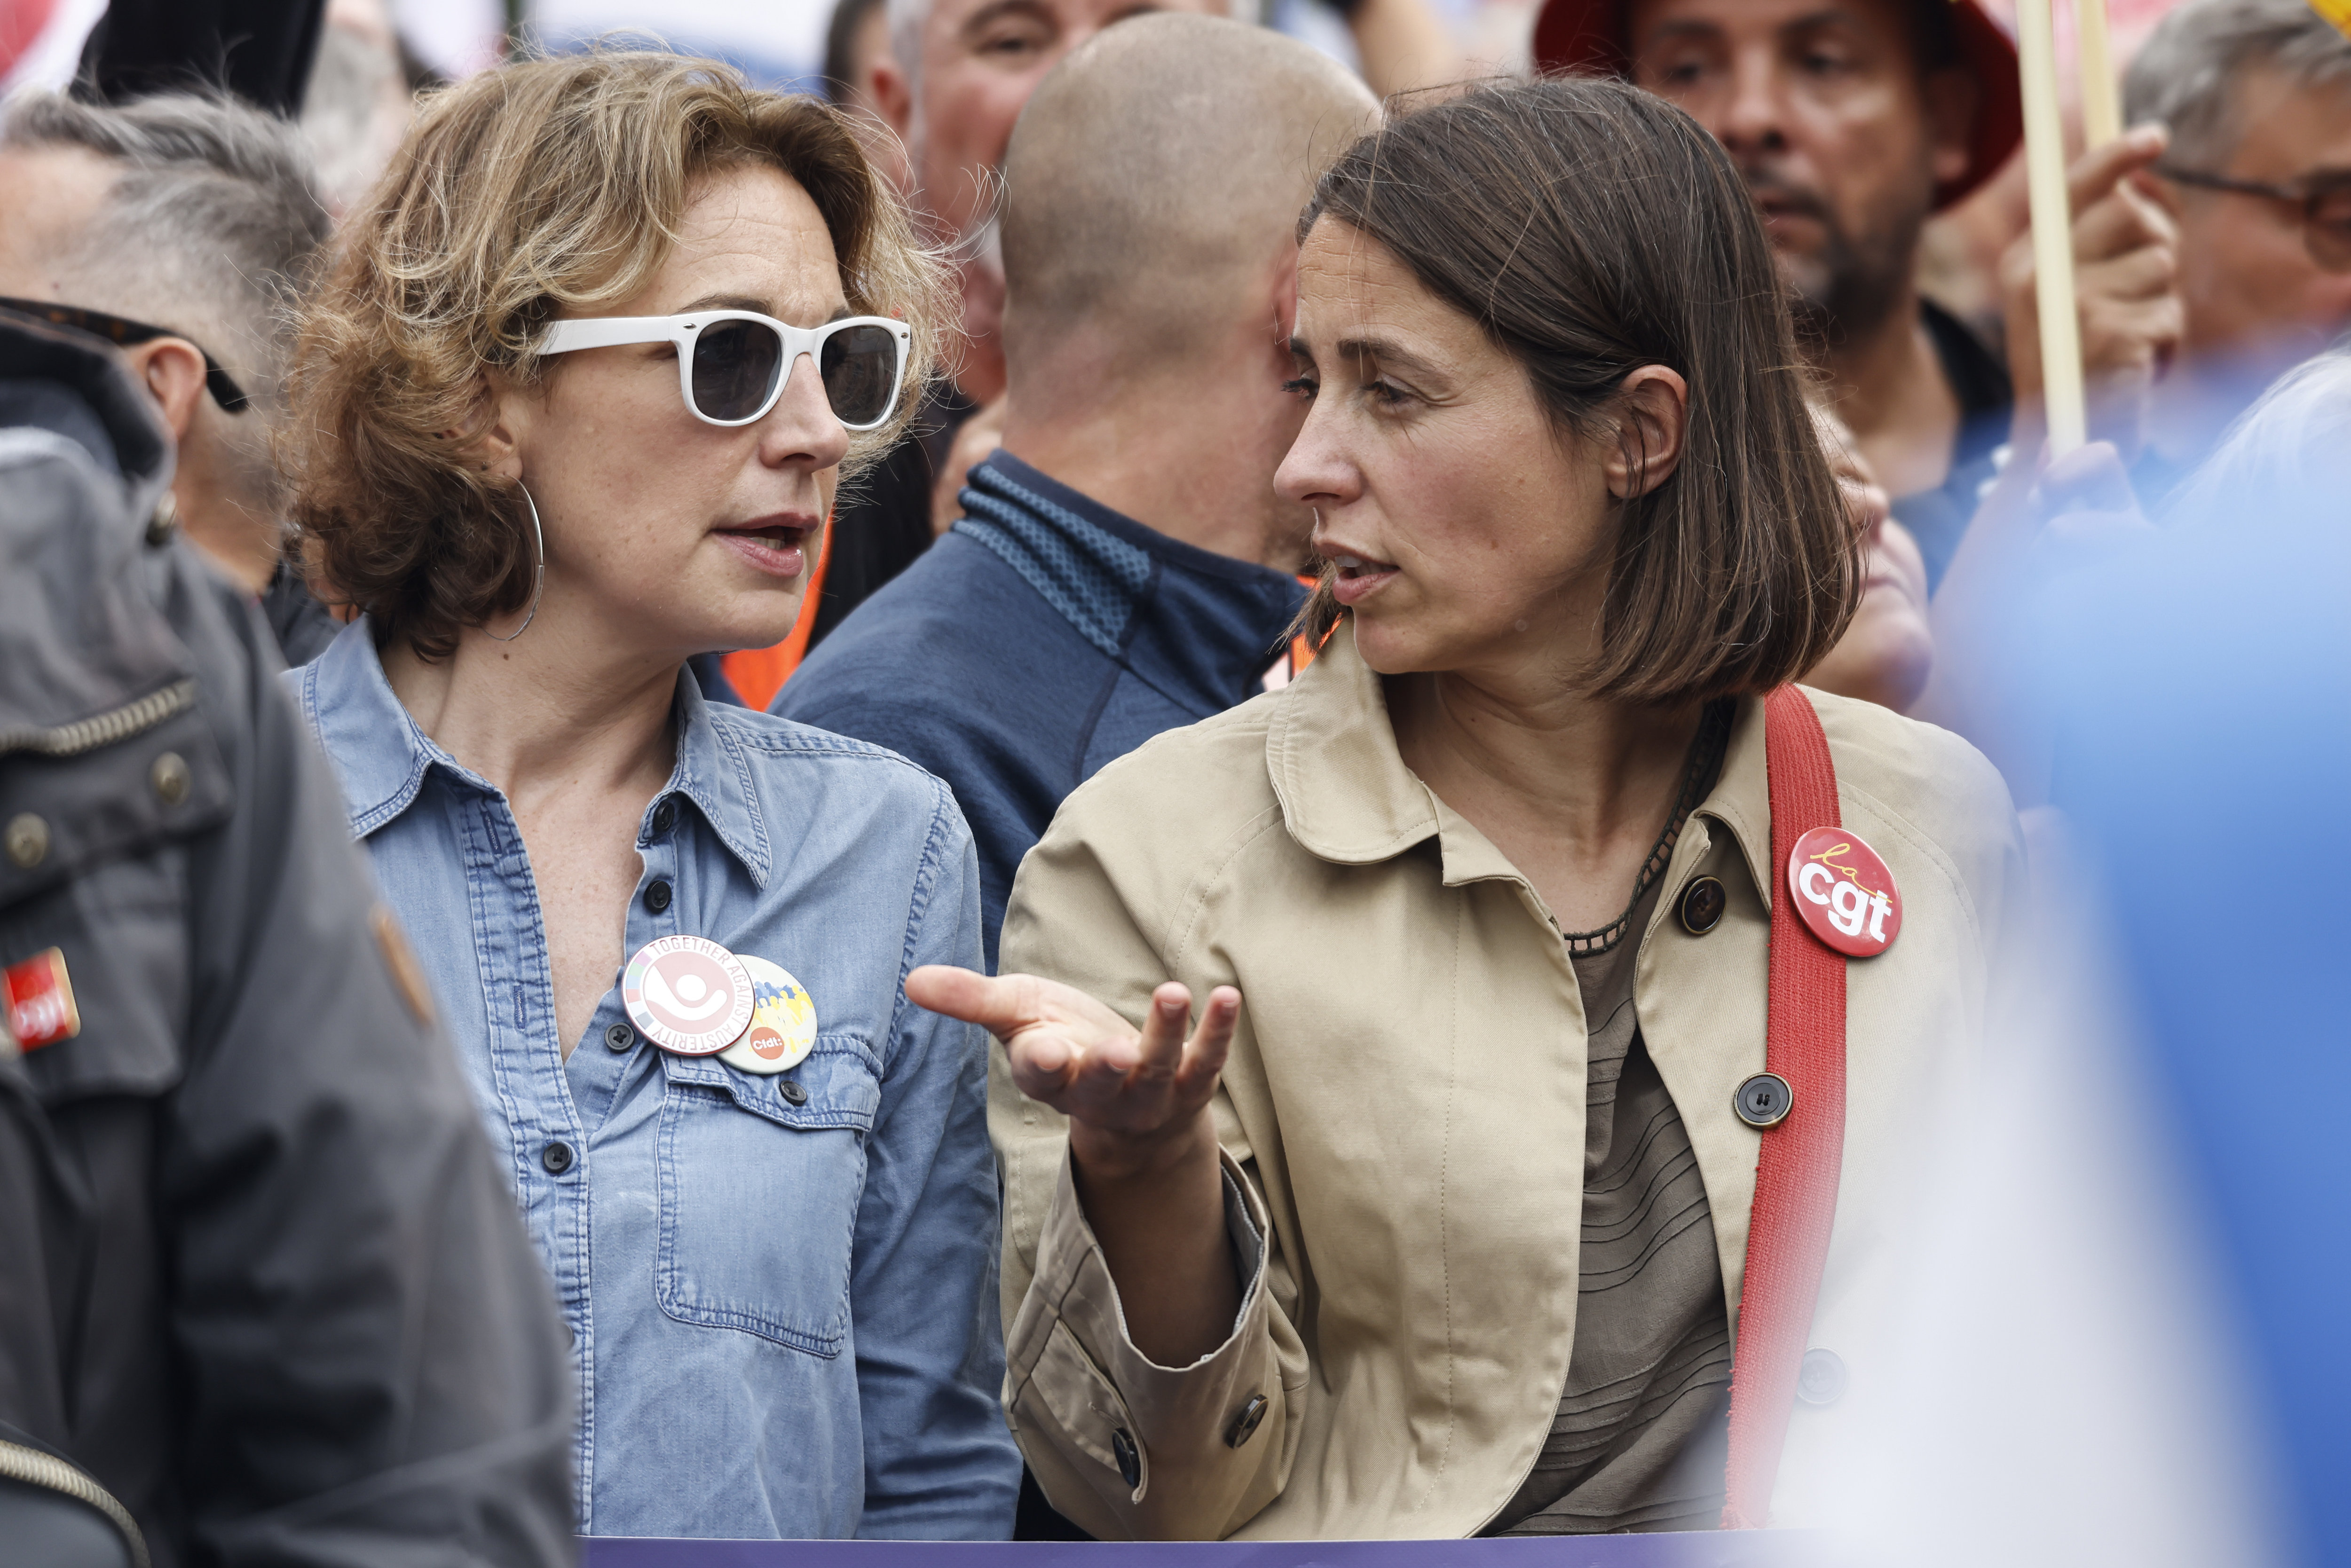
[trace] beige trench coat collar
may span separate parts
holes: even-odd
[[[1343,626],[1293,687],[1270,725],[1267,742],[1268,771],[1289,832],[1299,844],[1322,859],[1341,863],[1365,864],[1385,861],[1434,835],[1439,838],[1447,887],[1482,880],[1524,880],[1495,845],[1433,793],[1402,759],[1379,680],[1353,646],[1352,626]],[[1719,820],[1734,837],[1768,910],[1770,898],[1770,810],[1761,704],[1742,701],[1715,787],[1693,814]],[[1686,833],[1667,869],[1669,889],[1706,846],[1707,835]]]

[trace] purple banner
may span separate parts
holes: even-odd
[[[582,1539],[582,1568],[1776,1568],[1805,1560],[1810,1532],[1776,1531],[1583,1536],[1461,1541],[1175,1543],[760,1542],[601,1537]]]

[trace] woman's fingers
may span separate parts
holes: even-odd
[[[1214,988],[1203,1010],[1199,1026],[1185,1052],[1181,1074],[1181,1088],[1204,1099],[1211,1092],[1225,1063],[1237,1028],[1241,1002],[1240,991],[1229,985]]]
[[[904,985],[907,998],[916,1006],[966,1021],[985,1025],[993,1030],[1009,1005],[998,981],[977,972],[949,966],[930,965],[916,967],[909,973]]]
[[[1026,1096],[1104,1129],[1147,1135],[1179,1117],[1196,1113],[1213,1093],[1237,1027],[1241,996],[1229,985],[1214,988],[1190,1040],[1186,1038],[1191,998],[1187,988],[1172,980],[1156,988],[1140,1032],[1100,1001],[1063,985],[1028,975],[992,977],[948,967],[925,966],[908,974],[905,995],[918,1006],[985,1027],[1006,1042],[1015,1083]]]
[[[1007,1043],[1016,1085],[1029,1097],[1060,1107],[1082,1073],[1091,1071],[1121,1071],[1120,1060],[1131,1063],[1133,1032],[1113,1011],[1068,986],[1020,974],[992,977],[948,966],[924,966],[908,974],[906,995],[915,1005],[984,1027]]]
[[[1185,1062],[1185,1036],[1190,1011],[1190,992],[1182,983],[1171,981],[1155,988],[1141,1034],[1134,1069],[1140,1075],[1172,1080]]]
[[[1017,973],[992,977],[947,966],[923,966],[909,973],[905,987],[907,998],[919,1006],[986,1027],[1006,1040],[1024,1030],[1045,1025],[1065,1026],[1079,1037],[1132,1032],[1116,1012],[1073,987],[1035,976]]]
[[[1014,1039],[1007,1047],[1014,1084],[1027,1098],[1063,1110],[1065,1101],[1078,1075],[1082,1060],[1065,1039],[1038,1030]]]
[[[1106,1125],[1146,1129],[1160,1119],[1156,1112],[1181,1061],[1185,1024],[1190,998],[1186,988],[1172,981],[1156,988],[1140,1033],[1122,1023],[1119,1030],[1092,1042],[1076,1069],[1071,1085],[1072,1103],[1064,1108],[1071,1114]]]
[[[1172,982],[1155,991],[1142,1030],[1089,1051],[1084,1061],[1073,1065],[1056,1108],[1100,1130],[1149,1139],[1198,1113],[1214,1094],[1235,1032],[1240,1006],[1239,992],[1229,986],[1216,988],[1203,1009],[1197,1030],[1186,1040],[1190,998],[1187,988]]]

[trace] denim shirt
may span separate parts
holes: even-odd
[[[943,784],[883,748],[707,700],[681,674],[675,770],[640,821],[643,879],[627,909],[624,954],[659,936],[693,934],[782,966],[813,998],[819,1032],[806,1061],[772,1078],[660,1051],[631,1029],[615,980],[567,1061],[557,1035],[549,960],[533,873],[505,796],[427,738],[391,691],[364,619],[347,627],[321,658],[285,677],[340,776],[351,825],[410,936],[572,1334],[580,1417],[576,1474],[583,1533],[632,1536],[1002,1539],[1009,1534],[1021,1465],[998,1405],[1003,1360],[997,1295],[998,1186],[985,1125],[986,1034],[906,1002],[903,977],[920,963],[980,964],[977,884],[969,831]]]

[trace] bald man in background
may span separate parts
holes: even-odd
[[[985,938],[990,966],[1013,874],[1067,794],[1102,767],[1160,732],[1205,718],[1263,690],[1305,593],[1292,574],[1304,563],[1311,515],[1276,497],[1271,478],[1303,419],[1287,345],[1295,294],[1295,222],[1322,165],[1376,120],[1377,105],[1360,80],[1307,46],[1234,21],[1171,14],[1136,17],[1078,49],[1036,89],[1008,145],[1002,235],[1008,296],[1003,335],[1011,395],[1002,446],[970,473],[963,518],[934,549],[850,616],[782,690],[774,713],[898,750],[950,783],[977,839]]]
[[[1162,11],[1254,16],[1260,7],[1228,0],[884,0],[887,47],[863,53],[835,101],[866,107],[902,145],[885,152],[929,238],[953,248],[962,340],[953,353],[951,382],[925,400],[908,438],[842,495],[837,505],[810,642],[820,645],[864,599],[921,555],[954,515],[953,497],[966,468],[989,447],[959,434],[966,421],[990,429],[999,424],[1006,377],[999,328],[1005,285],[996,231],[990,222],[1012,127],[1030,94],[1055,66],[1102,31],[1138,16]],[[1455,79],[1463,57],[1430,0],[1345,0],[1338,5],[1371,90],[1382,96]],[[1140,95],[1156,87],[1144,77],[1134,85]]]

